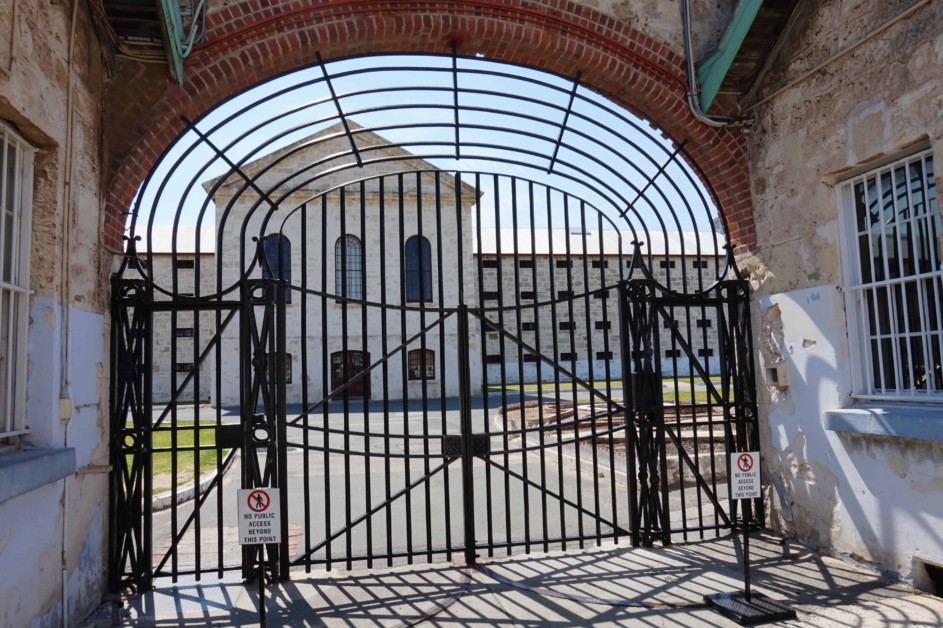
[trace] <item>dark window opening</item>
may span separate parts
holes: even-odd
[[[175,259],[173,263],[174,268],[178,270],[185,269],[195,269],[195,259]]]
[[[712,327],[712,320],[710,319],[701,319],[696,322],[696,326],[699,328],[708,328]]]
[[[574,352],[563,352],[559,354],[559,359],[562,361],[574,361],[578,359],[578,354]]]
[[[423,380],[435,380],[435,352],[431,350],[416,349],[409,351],[407,357],[408,373],[408,377],[410,381]]]
[[[527,269],[534,268],[534,260],[530,259],[520,259],[519,262],[519,268],[523,269]]]
[[[179,338],[190,338],[194,337],[194,329],[191,327],[178,327],[175,331],[175,336]]]
[[[609,351],[601,351],[596,353],[596,359],[599,360],[606,360],[604,361],[612,360],[613,356],[613,352]]]
[[[535,300],[536,296],[534,291],[521,291],[520,296],[521,300]]]
[[[601,268],[608,269],[608,260],[594,260],[590,263],[592,263],[592,268],[597,269]]]
[[[422,236],[412,236],[405,242],[405,279],[406,303],[432,302],[432,281],[431,246],[429,240]]]
[[[522,322],[522,326],[521,326],[523,331],[536,331],[537,327],[536,323],[532,321]]]
[[[573,267],[572,261],[568,260],[555,260],[555,267],[559,269],[569,269]]]
[[[562,290],[557,292],[558,299],[565,299],[572,298],[573,296],[573,291],[567,290]]]
[[[595,329],[600,330],[607,330],[611,329],[611,321],[596,321],[594,324]]]
[[[498,268],[498,259],[482,259],[481,262],[481,267],[487,269],[494,269]]]
[[[575,324],[571,321],[561,321],[559,324],[559,330],[564,331],[569,331],[575,329]]]
[[[675,268],[675,261],[671,260],[663,260],[659,262],[659,267],[663,269],[671,269]]]
[[[679,350],[666,350],[665,353],[665,357],[668,358],[680,358],[681,356],[681,351]]]
[[[484,291],[483,294],[483,299],[487,301],[490,300],[499,300],[499,292],[495,291]]]
[[[192,371],[194,367],[194,363],[190,362],[177,362],[175,365],[174,370],[179,373],[188,373]]]
[[[525,354],[522,356],[523,362],[528,363],[534,363],[538,361],[538,356],[534,354]]]
[[[704,357],[710,357],[714,355],[714,350],[711,348],[703,348],[698,350],[698,355]]]

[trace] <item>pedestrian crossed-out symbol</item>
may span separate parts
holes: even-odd
[[[747,472],[751,470],[754,463],[752,454],[744,453],[739,456],[737,463],[739,469],[743,472]]]
[[[254,512],[262,512],[266,510],[270,503],[270,498],[268,493],[263,490],[255,490],[250,493],[247,500],[249,508]]]

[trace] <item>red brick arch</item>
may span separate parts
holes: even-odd
[[[319,2],[237,0],[208,16],[207,39],[186,61],[186,83],[181,87],[145,73],[123,77],[110,97],[108,146],[111,157],[103,234],[107,245],[119,246],[128,208],[136,191],[165,148],[185,129],[181,116],[194,119],[237,92],[289,70],[310,65],[319,53],[325,60],[367,53],[402,52],[447,53],[455,44],[459,54],[480,53],[489,59],[513,62],[569,76],[581,72],[582,80],[628,103],[674,137],[688,140],[687,148],[717,192],[739,250],[752,249],[755,236],[744,141],[740,131],[710,127],[696,120],[685,105],[686,88],[682,57],[664,44],[607,15],[570,0],[463,0],[433,1],[323,0]]]

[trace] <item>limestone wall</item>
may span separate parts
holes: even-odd
[[[30,432],[22,439],[27,446],[39,449],[73,448],[77,467],[65,472],[66,477],[25,492],[0,503],[0,626],[45,626],[74,625],[100,602],[104,587],[107,516],[108,412],[107,313],[110,255],[99,242],[102,191],[101,108],[106,77],[86,2],[8,2],[0,4],[0,118],[36,149],[32,212],[28,362],[22,366],[27,378],[26,422]],[[0,461],[18,460],[8,441],[0,444]],[[9,488],[11,465],[0,465],[0,484]]]
[[[907,402],[902,405],[917,414],[913,420],[938,426],[919,438],[828,430],[830,412],[844,407],[872,411],[887,405],[854,398],[849,372],[853,367],[845,312],[837,188],[845,178],[861,170],[930,145],[939,171],[943,150],[943,8],[939,3],[830,0],[812,4],[806,25],[788,42],[759,96],[773,95],[754,109],[757,120],[750,143],[758,248],[755,256],[744,261],[757,293],[754,322],[761,368],[767,386],[761,386],[766,469],[772,485],[768,496],[774,527],[824,548],[848,554],[907,577],[920,578],[922,561],[943,564],[943,485],[943,443],[929,433],[943,434],[943,414],[938,403]],[[784,364],[789,384],[775,387],[763,368]],[[909,17],[871,36],[878,27],[915,4],[924,5]],[[868,429],[879,432],[877,417]]]

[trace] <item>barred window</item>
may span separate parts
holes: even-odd
[[[416,349],[409,351],[407,355],[408,375],[408,380],[435,380],[435,352],[431,350]]]
[[[25,418],[25,387],[28,320],[29,264],[34,150],[9,127],[0,122],[0,442],[26,433]]]
[[[862,174],[844,183],[840,190],[842,210],[842,250],[854,393],[857,397],[893,400],[943,400],[943,271],[943,230],[937,199],[931,150],[920,153]]]
[[[353,235],[345,235],[337,239],[335,246],[335,292],[340,296],[359,300],[364,298],[364,256],[361,241]]]

